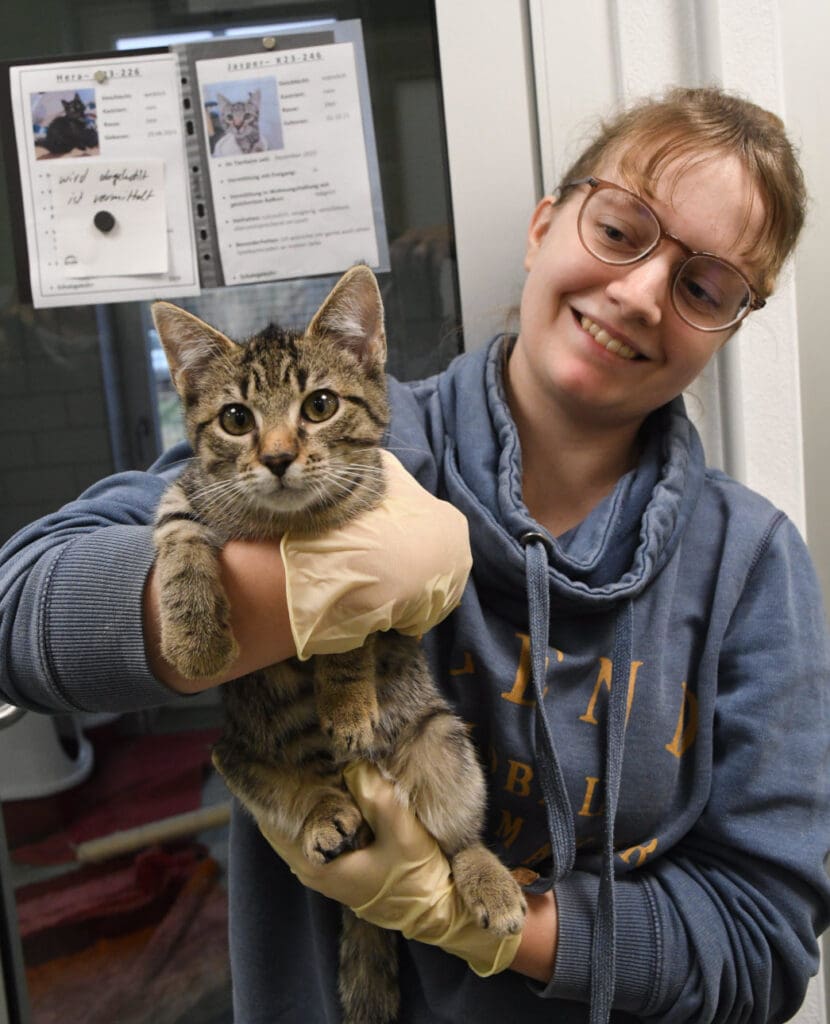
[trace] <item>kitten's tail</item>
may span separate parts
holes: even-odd
[[[339,988],[344,1013],[343,1024],[392,1024],[397,1018],[399,1006],[399,992],[397,974],[396,932],[379,928],[358,918],[348,908],[343,907],[343,921],[340,945]]]

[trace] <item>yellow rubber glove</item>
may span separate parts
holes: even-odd
[[[321,867],[310,864],[303,854],[300,843],[290,841],[259,822],[264,837],[304,885],[351,908],[356,915],[380,927],[400,931],[407,938],[434,945],[467,961],[473,972],[484,978],[506,969],[513,962],[522,935],[499,936],[482,927],[460,899],[453,882],[449,864],[440,847],[411,811],[400,804],[393,783],[385,779],[375,767],[361,760],[346,767],[344,774],[348,787],[375,835],[374,841],[364,849],[345,853]]]
[[[448,615],[459,602],[472,565],[466,518],[450,504],[438,499],[421,487],[392,454],[381,451],[388,491],[381,505],[344,527],[319,537],[308,538],[285,534],[281,542],[291,627],[298,655],[302,661],[314,655],[342,653],[360,646],[371,633],[392,629],[411,636],[421,636]]]

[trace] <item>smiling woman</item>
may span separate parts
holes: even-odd
[[[619,141],[594,154],[596,175],[564,180],[559,199],[547,197],[539,203],[531,221],[525,265],[528,272],[521,305],[521,328],[507,365],[506,386],[522,444],[527,503],[532,513],[556,533],[572,527],[615,486],[621,472],[637,463],[641,426],[648,415],[678,395],[695,380],[748,314],[765,304],[750,282],[758,270],[748,259],[762,239],[771,247],[766,207],[782,198],[769,199],[743,162],[730,151],[699,150],[693,161],[678,155],[648,187],[648,201],[629,190],[624,182],[639,177],[649,181],[649,153],[637,149],[642,167]],[[558,453],[566,461],[568,446],[552,451],[546,441],[550,424],[588,457],[585,466],[556,465]],[[796,191],[792,204],[796,211],[803,202],[803,191]],[[787,239],[777,239],[776,266]]]
[[[285,822],[235,813],[231,835],[231,938],[237,1020],[341,1020],[334,899],[395,936],[403,1018],[578,1024],[641,1020],[763,1024],[792,1017],[818,964],[817,936],[830,922],[830,884],[824,867],[830,832],[830,648],[818,584],[803,540],[784,514],[757,494],[709,466],[680,394],[750,314],[756,317],[797,237],[805,202],[800,173],[781,121],[745,101],[710,88],[675,91],[645,102],[610,123],[531,215],[519,328],[418,383],[387,381],[388,409],[350,377],[346,388],[329,379],[335,356],[312,329],[304,375],[286,370],[290,335],[255,336],[244,351],[187,313],[162,313],[185,343],[173,358],[175,382],[185,392],[192,448],[213,482],[178,468],[189,451],[174,450],[148,472],[104,481],[77,503],[19,535],[3,568],[3,657],[19,694],[44,706],[67,694],[81,706],[104,705],[126,673],[130,701],[156,699],[164,684],[185,693],[298,656],[356,651],[373,631],[419,633],[434,675],[488,768],[487,846],[527,883],[525,925],[496,943],[488,929],[453,926],[464,898],[441,845],[412,816],[408,793],[364,764],[357,785],[337,779],[334,801],[351,809],[342,837],[357,823],[351,798],[377,838],[358,853],[342,852],[333,871],[318,862],[341,841],[331,829],[312,851],[284,843]],[[370,431],[423,486],[401,471],[385,518],[373,519],[370,544],[339,524],[292,555],[277,539],[235,540],[234,523],[276,509],[300,529],[313,522],[315,460],[336,425],[348,463]],[[199,659],[218,609],[214,588],[180,634],[179,676],[159,656],[159,571],[153,568],[153,532],[160,550],[177,535],[195,541],[172,587],[189,606],[207,560],[226,584],[224,674]],[[468,782],[439,743],[422,762],[424,777],[441,776],[460,817]],[[110,623],[114,612],[140,652],[129,662],[94,631],[75,628],[80,593],[85,621]],[[259,375],[276,360],[291,397],[282,412],[292,431],[278,430]],[[251,726],[277,751],[277,715],[263,709]],[[348,475],[332,476],[338,510],[352,492]],[[464,579],[467,530],[474,564],[465,588]],[[247,782],[267,787],[268,773],[253,767]],[[121,565],[116,589],[100,566]],[[100,670],[93,684],[78,645]],[[395,460],[389,451],[367,466],[370,472]],[[370,757],[375,734],[359,722]],[[421,683],[401,674],[414,700]],[[204,510],[220,532],[205,536]],[[321,736],[322,713],[304,736]],[[439,593],[440,614],[422,614]]]

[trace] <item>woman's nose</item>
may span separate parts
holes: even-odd
[[[669,253],[659,251],[642,262],[625,267],[621,267],[606,287],[607,296],[615,303],[626,318],[637,319],[650,326],[655,326],[661,322],[666,302],[668,302],[671,283],[672,261]]]

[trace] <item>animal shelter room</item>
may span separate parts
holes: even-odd
[[[827,456],[824,243],[829,231],[830,6],[807,0],[44,0],[6,6],[0,59],[0,1024],[608,1024],[830,1024],[830,473]]]

